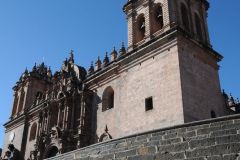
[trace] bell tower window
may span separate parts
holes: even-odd
[[[137,21],[137,35],[136,39],[137,43],[143,40],[145,36],[146,27],[145,24],[145,18],[143,14],[142,14],[138,16]]]
[[[201,25],[201,21],[197,13],[195,13],[195,23],[196,33],[199,40],[202,41],[203,39],[203,31]]]
[[[154,33],[162,29],[163,27],[163,16],[162,5],[160,4],[156,4],[154,7],[153,15],[152,19],[153,21],[153,25],[152,32]]]
[[[189,32],[190,30],[189,23],[190,25],[189,20],[189,16],[188,11],[186,6],[182,3],[181,6],[181,10],[182,24],[184,29]]]

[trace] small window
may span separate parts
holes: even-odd
[[[148,97],[150,98],[146,98],[145,101],[145,111],[148,111],[153,109],[153,101],[152,97]]]
[[[216,118],[216,114],[212,109],[211,114],[211,118]]]

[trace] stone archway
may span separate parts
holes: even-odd
[[[55,146],[51,146],[51,147],[48,148],[50,149],[47,149],[44,155],[44,159],[50,158],[55,156],[59,153],[59,149]]]

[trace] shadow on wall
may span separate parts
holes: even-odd
[[[94,92],[93,94],[92,109],[92,140],[91,142],[92,144],[100,142],[99,141],[99,136],[97,134],[97,112],[99,108],[99,104],[103,102],[102,101],[101,97],[98,96],[97,93]]]

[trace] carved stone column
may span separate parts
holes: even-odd
[[[51,126],[52,113],[51,109],[49,109],[48,114],[48,118],[47,131],[48,132],[52,129],[50,128]]]
[[[58,113],[57,126],[60,127],[61,127],[60,124],[61,115],[62,109],[61,108],[61,104],[59,104],[58,107]]]
[[[145,38],[147,41],[150,40],[151,36],[150,38],[151,34],[151,22],[150,22],[151,20],[150,15],[150,11],[151,1],[147,0],[149,1],[146,1],[143,5],[145,8]]]
[[[45,110],[44,113],[44,131],[47,131],[48,121],[48,110]]]
[[[39,117],[38,126],[37,137],[40,136],[40,135],[42,131],[42,125],[43,119],[42,112],[39,113]]]
[[[70,129],[74,129],[74,123],[75,113],[75,109],[77,106],[76,105],[78,104],[75,103],[75,99],[73,99],[73,102],[71,110],[71,120]]]
[[[62,121],[63,125],[62,128],[65,129],[66,123],[66,107],[67,109],[66,104],[67,106],[66,100],[64,104],[63,115],[63,120],[62,118],[63,123]]]
[[[65,115],[65,121],[64,119],[65,125],[65,129],[69,129],[69,125],[70,121],[69,122],[70,117],[70,113],[69,115],[70,110],[70,106],[68,104],[65,109],[66,114]]]
[[[85,145],[83,141],[85,132],[84,130],[84,126],[85,122],[84,124],[85,118],[85,107],[86,105],[85,100],[85,96],[83,92],[81,95],[81,105],[80,120],[78,130],[78,136],[79,134],[78,142],[78,146],[76,147],[80,148],[84,146]]]

